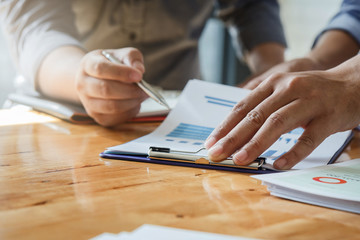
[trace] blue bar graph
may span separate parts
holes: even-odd
[[[206,97],[208,103],[215,104],[227,107],[231,107],[231,108],[235,106],[236,102],[224,99],[208,96],[205,96],[205,99]]]
[[[267,158],[273,156],[273,154],[277,152],[277,150],[272,150],[270,149],[268,150],[260,156],[262,157],[266,157]]]
[[[300,128],[293,129],[293,130],[288,133],[290,134],[301,135],[304,131],[304,129],[299,127]]]
[[[275,160],[276,160],[286,153],[287,152],[284,152],[275,158],[272,159]]]
[[[214,128],[205,127],[201,126],[183,123],[180,123],[175,129],[165,136],[168,137],[183,138],[187,139],[200,140],[205,141],[210,134],[214,129]]]

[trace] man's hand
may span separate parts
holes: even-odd
[[[356,40],[348,33],[340,30],[329,30],[322,34],[319,38],[312,50],[308,53],[306,57],[296,59],[282,63],[278,62],[274,67],[270,68],[266,71],[252,71],[256,75],[251,77],[244,83],[238,86],[249,89],[254,89],[262,82],[271,75],[276,73],[295,72],[317,70],[326,70],[337,66],[343,62],[357,55],[359,51],[359,46]],[[266,49],[273,49],[276,45],[269,45]],[[270,60],[272,58],[273,54],[262,55],[265,56],[270,56]],[[267,50],[268,53],[274,52],[274,50]],[[275,59],[279,58],[280,55],[276,55]],[[269,60],[269,57],[264,58]]]
[[[237,165],[245,165],[251,162],[268,148],[283,134],[298,127],[303,127],[305,131],[291,150],[275,161],[274,167],[278,169],[289,169],[310,154],[325,138],[334,133],[354,128],[360,123],[360,86],[356,71],[360,62],[360,57],[355,58],[333,69],[326,71],[316,71],[274,74],[269,77],[250,93],[248,97],[238,103],[227,118],[216,128],[204,144],[209,151],[209,158],[214,161],[220,161],[235,153],[232,158]]]
[[[296,72],[314,70],[322,70],[323,68],[321,65],[314,60],[308,57],[304,57],[281,63],[271,68],[265,72],[259,75],[255,76],[253,76],[248,79],[243,83],[242,83],[238,86],[244,88],[251,90],[254,89],[262,82],[270,76],[276,73]]]
[[[76,76],[76,89],[81,102],[90,116],[99,124],[105,126],[113,126],[132,118],[139,112],[141,103],[148,96],[134,83],[140,81],[145,70],[143,62],[143,56],[136,48],[124,48],[116,50],[106,50],[121,62],[122,64],[112,63],[101,54],[101,50],[96,50],[88,53],[83,57]]]

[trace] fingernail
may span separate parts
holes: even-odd
[[[146,71],[145,70],[145,68],[142,62],[138,61],[134,61],[136,62],[133,62],[132,66],[142,72]]]
[[[241,150],[233,156],[233,161],[236,163],[234,164],[240,165],[246,162],[247,158],[248,158],[248,154],[247,151],[242,149],[243,150]]]
[[[209,149],[208,154],[210,159],[215,159],[219,158],[219,157],[223,152],[223,147],[220,145],[217,145],[213,146],[213,147]]]
[[[134,81],[138,81],[141,80],[141,74],[136,71],[132,71],[129,75],[130,80]]]
[[[217,140],[213,137],[211,136],[205,141],[204,145],[206,149],[208,149],[214,145],[216,141]]]
[[[274,167],[277,169],[283,169],[287,164],[287,163],[286,159],[282,158],[279,159],[274,162]]]

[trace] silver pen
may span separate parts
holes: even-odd
[[[161,94],[156,91],[153,87],[142,79],[140,82],[136,82],[136,83],[147,95],[158,103],[164,106],[168,109],[170,110],[170,108],[166,101]],[[102,54],[103,56],[111,62],[119,64],[123,64],[121,62],[108,52],[104,50],[103,49]]]

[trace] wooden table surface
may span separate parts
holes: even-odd
[[[273,197],[258,180],[250,178],[248,174],[124,161],[101,159],[98,154],[107,147],[117,145],[149,133],[157,127],[156,123],[126,124],[117,129],[108,129],[93,125],[75,125],[40,114],[18,110],[0,110],[0,239],[87,239],[105,232],[118,233],[122,231],[131,231],[145,223],[217,233],[264,239],[360,239],[360,215],[314,206]],[[360,137],[357,133],[355,138],[339,159],[343,160],[360,157]]]

